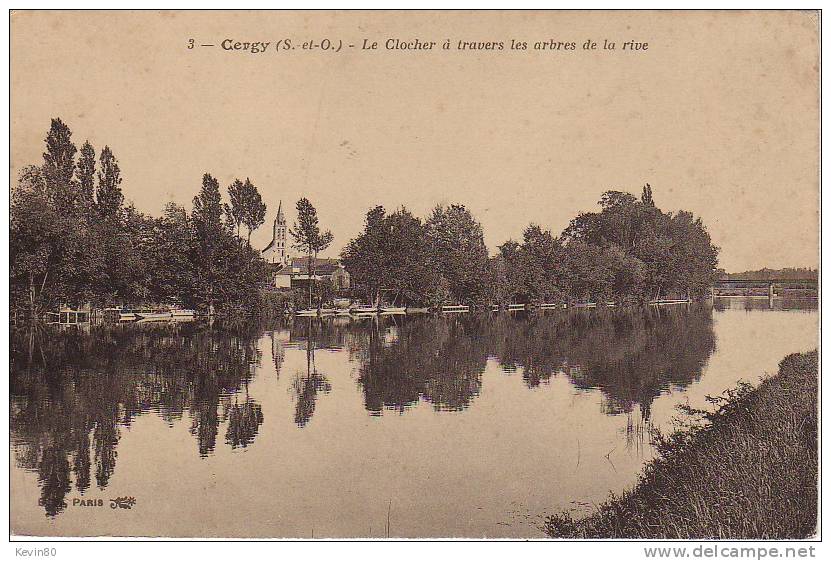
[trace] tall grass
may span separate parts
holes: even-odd
[[[715,412],[688,410],[691,422],[669,436],[656,436],[658,457],[648,464],[635,488],[601,505],[588,517],[575,521],[568,512],[548,517],[545,528],[549,536],[569,538],[764,539],[793,539],[809,537],[817,531],[818,472],[817,421],[818,359],[817,350],[809,353],[789,355],[780,362],[778,374],[766,379],[755,389],[745,383],[711,401],[717,406]]]

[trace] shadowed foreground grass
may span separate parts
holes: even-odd
[[[817,531],[817,412],[818,362],[817,351],[790,355],[781,361],[778,374],[763,381],[756,389],[746,383],[711,401],[717,405],[716,413],[687,409],[688,414],[708,422],[691,423],[669,436],[656,436],[659,456],[648,464],[634,489],[599,506],[596,512],[586,518],[575,520],[567,513],[547,517],[545,530],[550,536],[566,538],[765,539],[792,539],[809,537]]]

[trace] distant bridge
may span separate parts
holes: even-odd
[[[796,290],[800,289],[805,290],[818,290],[818,279],[806,278],[795,278],[791,279],[722,279],[718,280],[713,283],[713,295],[718,296],[720,291],[740,290],[765,289],[767,295],[770,299],[774,298],[776,292],[776,288]]]
[[[720,279],[715,282],[718,283],[765,283],[763,284],[772,283],[776,284],[799,283],[806,283],[815,285],[818,283],[818,279],[808,278],[793,278],[789,279]]]
[[[818,279],[800,278],[802,279],[721,279],[714,282],[714,287],[732,288],[745,287],[749,285],[753,287],[767,287],[773,285],[798,285],[794,288],[818,288]]]

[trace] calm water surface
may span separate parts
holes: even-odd
[[[814,304],[785,303],[768,310],[767,300],[724,299],[713,307],[697,306],[633,312],[596,310],[522,315],[387,318],[352,321],[304,319],[290,324],[223,329],[199,324],[99,327],[86,331],[13,331],[11,370],[11,518],[14,533],[32,535],[131,535],[261,537],[538,537],[544,514],[570,508],[580,512],[633,484],[643,464],[652,457],[648,428],[670,428],[679,403],[706,406],[705,396],[719,394],[740,379],[756,382],[787,354],[817,347],[818,319]],[[134,497],[132,509],[110,508],[112,498]],[[102,499],[103,507],[78,505],[88,499]]]

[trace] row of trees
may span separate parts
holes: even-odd
[[[367,212],[364,231],[345,247],[341,256],[355,286],[376,302],[384,295],[410,303],[436,306],[449,303],[460,303],[477,306],[517,303],[566,303],[592,301],[647,301],[672,296],[701,297],[715,278],[718,252],[700,219],[685,210],[675,214],[659,210],[653,202],[651,186],[645,185],[640,200],[628,193],[613,190],[604,193],[599,203],[601,212],[579,214],[559,237],[533,223],[525,229],[522,241],[509,240],[500,246],[497,256],[489,257],[480,224],[463,205],[437,206],[424,222],[403,208],[389,214],[380,205]]]
[[[12,305],[35,316],[59,303],[106,305],[121,302],[168,302],[174,300],[213,311],[217,306],[229,309],[251,305],[259,281],[265,278],[265,265],[255,250],[239,236],[241,224],[247,228],[248,238],[264,221],[266,207],[251,180],[235,180],[229,188],[230,204],[224,204],[217,179],[206,173],[190,213],[183,207],[170,202],[160,218],[139,213],[132,204],[125,204],[121,187],[122,179],[118,161],[109,147],[105,146],[97,159],[93,145],[86,141],[78,154],[69,129],[60,119],[52,119],[42,163],[25,167],[11,193],[10,257]]]
[[[86,141],[78,154],[68,127],[59,119],[52,120],[42,164],[25,167],[12,191],[10,245],[12,304],[35,315],[59,302],[105,304],[121,302],[162,302],[174,300],[205,309],[256,309],[260,297],[257,284],[267,279],[267,266],[250,244],[251,233],[263,224],[267,207],[251,179],[233,181],[228,188],[229,202],[224,204],[217,179],[206,173],[190,211],[171,202],[158,219],[142,214],[123,200],[121,171],[112,150],[106,145],[97,159],[94,147]],[[524,230],[522,241],[507,240],[495,256],[488,256],[481,225],[464,205],[437,206],[424,221],[403,207],[389,214],[379,205],[367,211],[363,232],[345,246],[340,255],[354,285],[369,301],[387,300],[430,307],[455,302],[483,307],[492,304],[592,301],[646,301],[671,296],[700,297],[716,277],[717,253],[701,220],[688,212],[666,213],[655,207],[650,186],[645,185],[640,200],[626,192],[608,191],[600,199],[600,212],[580,213],[559,237],[533,223]],[[297,219],[290,231],[294,248],[307,255],[308,278],[314,278],[315,257],[333,243],[332,233],[320,227],[315,207],[304,197],[297,204]],[[313,300],[313,283],[309,283],[309,306]]]

